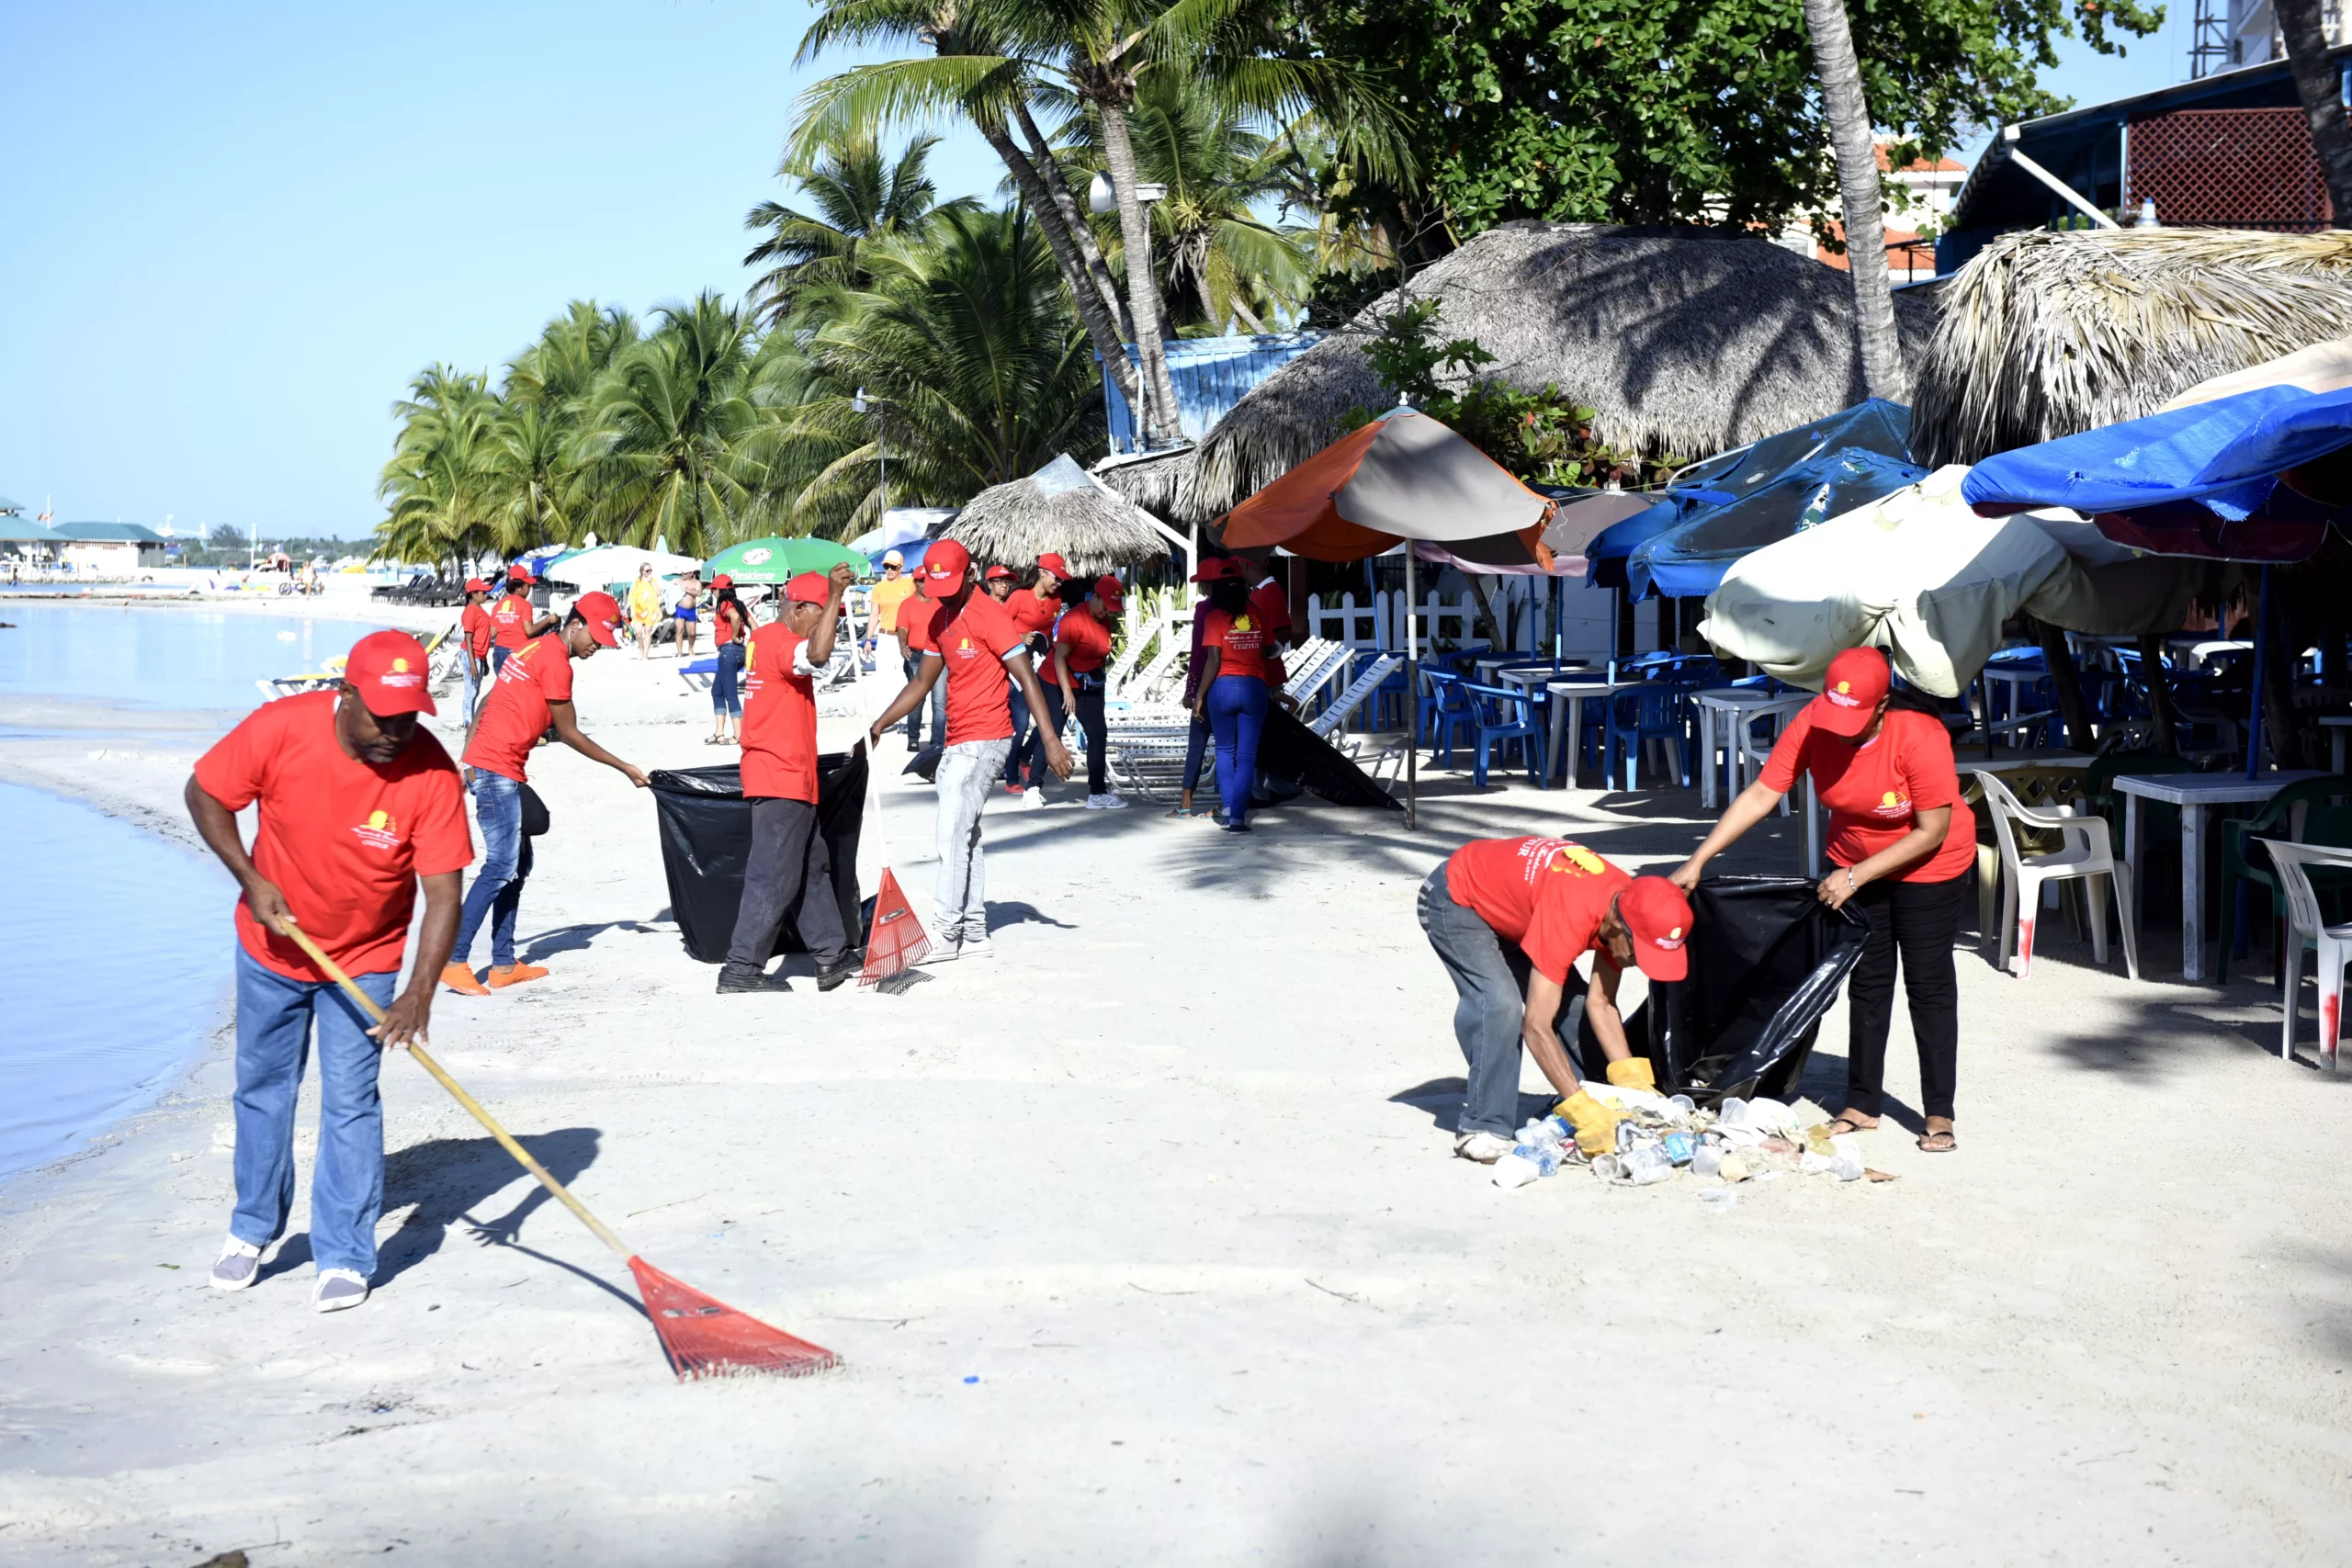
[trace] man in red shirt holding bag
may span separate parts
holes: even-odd
[[[831,992],[856,972],[835,893],[830,853],[818,824],[817,717],[814,680],[831,659],[843,594],[857,576],[853,567],[840,562],[829,575],[808,571],[789,581],[782,616],[751,634],[744,657],[744,713],[741,722],[742,792],[752,808],[752,841],[745,869],[742,897],[729,954],[716,983],[719,994],[792,989],[784,973],[764,973],[778,931],[788,914],[816,962],[818,989]]]
[[[234,919],[238,937],[234,1178],[237,1203],[210,1284],[238,1291],[257,1281],[262,1253],[284,1233],[293,1201],[295,1104],[315,1023],[321,1077],[320,1134],[311,1187],[311,1243],[317,1276],[311,1301],[322,1312],[363,1303],[374,1272],[383,1166],[382,1114],[378,1087],[380,1049],[425,1041],[435,976],[450,950],[458,920],[459,873],[472,859],[457,768],[416,716],[434,713],[423,646],[403,632],[378,631],[353,646],[337,689],[281,699],[260,707],[198,759],[184,795],[198,830],[243,888]],[[286,933],[299,927],[385,1011],[375,1027]],[[416,962],[409,986],[393,996],[420,879],[427,903]],[[249,855],[235,814],[258,804],[257,833]]]
[[[1631,963],[1655,982],[1684,979],[1691,912],[1682,890],[1662,876],[1634,877],[1581,844],[1556,838],[1473,840],[1429,875],[1418,895],[1419,921],[1457,987],[1456,1033],[1468,1067],[1465,1100],[1457,1126],[1456,1156],[1489,1165],[1513,1147],[1522,1047],[1562,1097],[1554,1111],[1575,1128],[1578,1148],[1589,1156],[1613,1149],[1618,1114],[1587,1094],[1564,1047],[1575,1022],[1561,1007],[1575,964],[1588,953],[1594,954],[1583,1014],[1602,1047],[1611,1084],[1649,1089],[1656,1086],[1649,1060],[1633,1055],[1615,1000],[1622,972]]]
[[[1016,682],[1034,711],[1045,712],[1046,701],[1021,635],[997,600],[976,590],[967,550],[956,540],[942,539],[929,546],[918,574],[921,599],[910,599],[899,618],[923,660],[916,674],[868,732],[869,753],[885,729],[913,710],[943,678],[947,682],[945,746],[934,781],[938,795],[937,842],[941,865],[935,890],[931,963],[989,953],[979,820],[990,785],[1001,773],[1012,747],[1007,686]],[[1042,737],[1047,764],[1058,778],[1069,778],[1072,761],[1056,734]]]

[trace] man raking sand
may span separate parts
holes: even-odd
[[[294,1111],[315,1024],[321,1068],[321,1127],[311,1192],[311,1241],[317,1269],[312,1303],[322,1312],[363,1303],[374,1273],[384,1157],[379,1074],[381,1048],[424,1040],[435,979],[456,940],[460,871],[472,858],[457,767],[416,716],[433,713],[423,646],[404,633],[383,630],[354,645],[339,688],[265,704],[198,760],[184,795],[198,830],[238,882],[234,1214],[210,1284],[241,1291],[258,1280],[262,1253],[284,1233],[294,1199]],[[286,932],[298,924],[385,1014],[375,1026]],[[420,879],[427,901],[417,963],[407,988],[392,998]],[[257,803],[259,822],[250,855],[234,814]]]

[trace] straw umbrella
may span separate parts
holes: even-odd
[[[1913,456],[1930,466],[1967,461],[2151,414],[2196,382],[2242,370],[2352,332],[2352,233],[2283,234],[2245,231],[2130,229],[2014,234],[1991,246],[1946,284],[1943,311],[1914,390]]]
[[[1059,552],[1081,578],[1166,558],[1170,543],[1182,545],[1182,539],[1165,533],[1154,518],[1096,479],[1065,454],[1030,476],[989,488],[967,503],[943,536],[958,540],[981,562],[1025,565],[1046,552]]]
[[[1251,390],[1201,442],[1178,508],[1187,522],[1222,514],[1344,434],[1350,411],[1381,409],[1395,400],[1364,359],[1363,347],[1403,298],[1441,300],[1440,334],[1476,339],[1497,361],[1479,371],[1531,392],[1552,387],[1593,411],[1593,435],[1610,445],[1699,457],[1823,417],[1867,397],[1854,334],[1852,292],[1844,274],[1765,241],[1721,230],[1518,222],[1484,232],[1381,299]],[[1925,350],[1936,309],[1926,290],[1905,290],[1895,306],[1907,355]]]

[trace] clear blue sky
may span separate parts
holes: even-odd
[[[643,310],[703,289],[741,290],[744,210],[781,190],[773,175],[795,95],[819,72],[792,66],[808,6],[749,0],[492,0],[229,6],[0,0],[0,57],[8,63],[7,132],[0,141],[0,493],[73,519],[256,525],[262,533],[365,535],[380,514],[372,486],[392,434],[389,406],[433,360],[493,371],[571,298]],[[2182,75],[2186,12],[2120,66],[2074,50],[2052,85],[2086,102],[2162,85]],[[1002,175],[983,144],[969,137],[943,145],[933,166],[944,195],[992,195]]]

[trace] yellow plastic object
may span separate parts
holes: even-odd
[[[1605,1072],[1608,1082],[1620,1088],[1629,1088],[1656,1092],[1656,1083],[1653,1065],[1645,1056],[1632,1056],[1623,1060],[1610,1062]]]
[[[1554,1112],[1574,1127],[1578,1149],[1589,1157],[1613,1151],[1616,1142],[1616,1127],[1623,1118],[1620,1112],[1594,1100],[1589,1093],[1581,1089],[1577,1093],[1561,1100],[1554,1107]]]

